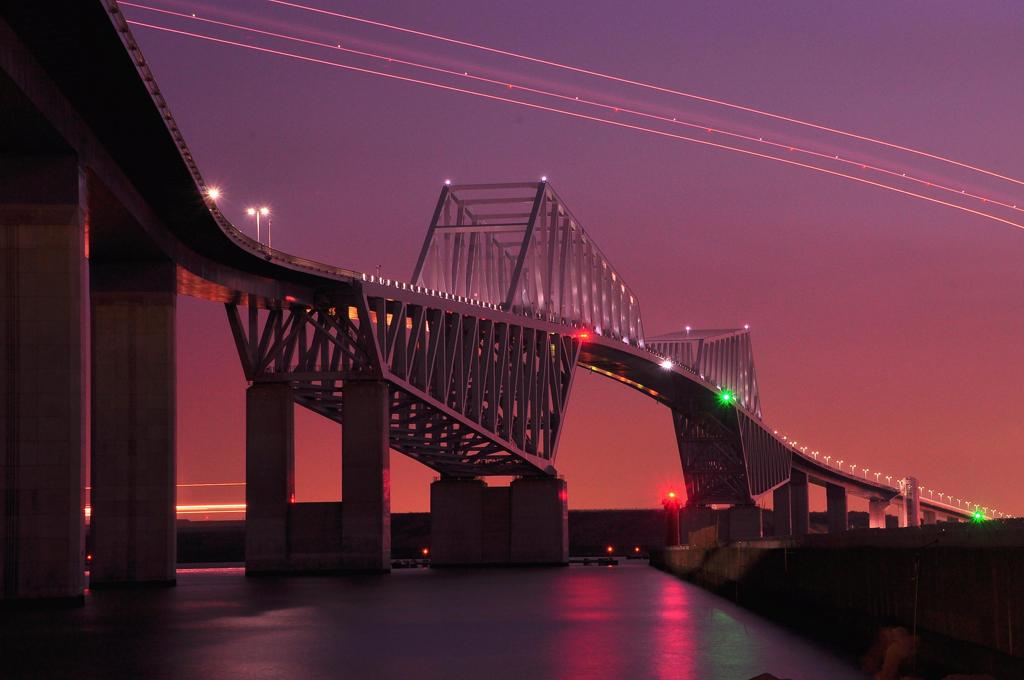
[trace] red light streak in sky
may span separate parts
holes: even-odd
[[[131,25],[231,46],[380,77],[516,105],[640,132],[730,151],[806,169],[857,182],[962,211],[1022,229],[1024,225],[995,215],[876,181],[813,165],[756,151],[695,138],[643,126],[539,104],[486,93],[427,80],[419,79],[331,61],[237,41],[210,36],[134,20],[127,20]]]
[[[179,515],[195,515],[218,514],[245,513],[246,509],[246,503],[222,503],[200,504],[180,504],[176,505],[176,513]],[[90,518],[92,513],[92,505],[87,503],[84,507],[84,513],[86,518]]]
[[[694,129],[711,134],[718,134],[752,143],[803,154],[840,164],[858,167],[945,192],[995,205],[1018,212],[1024,212],[1024,207],[1019,208],[1014,204],[909,175],[905,171],[891,169],[842,157],[837,154],[819,151],[809,148],[767,140],[762,137],[746,134],[631,108],[618,104],[613,104],[496,79],[471,74],[466,71],[443,68],[387,55],[344,47],[337,43],[327,43],[295,36],[159,8],[132,2],[121,2],[122,5],[186,19],[299,43],[325,49],[333,50],[455,77],[467,79],[578,104],[590,106],[617,113],[621,112],[647,119]]]
[[[914,148],[832,127],[739,104],[610,74],[493,47],[388,23],[282,0],[268,0],[270,3],[417,36],[568,71],[663,93],[687,98],[769,118],[899,150],[981,173],[1024,186],[1024,181],[973,165]]]

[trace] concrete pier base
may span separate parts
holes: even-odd
[[[792,536],[791,506],[792,486],[788,483],[776,488],[773,492],[773,517],[774,531],[776,536]]]
[[[246,436],[246,496],[245,551],[246,575],[339,571],[342,566],[342,504],[337,502],[295,503],[294,490],[294,396],[289,384],[257,383],[247,389]]]
[[[246,504],[245,545],[246,573],[252,575],[290,570],[289,553],[289,506],[294,498],[294,407],[292,390],[288,384],[257,384],[248,388],[246,395]]]
[[[431,567],[483,565],[538,564],[562,565],[568,563],[568,517],[565,481],[552,478],[519,478],[508,487],[489,487],[480,479],[443,478],[431,484]]]
[[[440,479],[432,483],[430,489],[431,539],[430,553],[432,566],[468,565],[484,563],[483,549],[484,535],[484,497],[487,486],[481,479]]]
[[[344,387],[342,437],[342,565],[345,570],[379,572],[390,571],[391,559],[389,435],[390,406],[388,384],[380,381],[347,381]]]
[[[936,524],[936,514],[934,511],[926,510],[921,511],[923,525],[931,525]]]
[[[889,503],[881,499],[869,499],[869,527],[873,529],[882,529],[886,528],[886,509]]]
[[[692,542],[691,535],[699,531],[708,527],[717,525],[719,520],[715,510],[703,507],[685,507],[680,513],[680,531],[682,543],[688,544]]]
[[[805,472],[793,470],[788,484],[790,491],[790,510],[791,532],[792,536],[803,536],[809,533],[810,516],[809,511],[809,499],[808,478]]]
[[[487,564],[506,564],[510,562],[511,556],[510,536],[511,532],[511,489],[507,485],[498,487],[486,487],[483,492],[482,531],[482,563]]]
[[[848,510],[846,488],[840,485],[830,484],[826,484],[826,497],[827,507],[828,529],[828,533],[839,533],[847,530],[848,526]]]
[[[921,515],[919,497],[919,486],[916,478],[912,477],[903,479],[901,485],[903,488],[904,496],[899,517],[901,527],[913,527],[920,526],[921,522]]]
[[[760,507],[752,506],[734,506],[728,510],[728,536],[730,541],[739,541],[757,539],[762,538],[762,519]]]
[[[510,486],[511,501],[510,552],[510,563],[533,564],[556,565],[568,564],[569,556],[567,490],[565,481],[557,478],[520,478],[513,481]]]
[[[176,401],[175,340],[176,287],[175,266],[171,263],[105,264],[94,261],[90,263],[92,324],[91,473],[91,551],[90,586],[175,583],[176,550],[175,427]]]
[[[86,258],[80,200],[80,177],[77,159],[67,157],[3,158],[0,162],[0,604],[44,600],[79,604],[83,597],[83,540],[85,409],[84,352],[86,345]]]

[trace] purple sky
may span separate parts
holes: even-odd
[[[1019,496],[1024,399],[1024,231],[837,178],[663,138],[136,28],[137,36],[208,182],[222,186],[226,214],[246,229],[245,205],[267,201],[274,209],[273,246],[306,257],[398,278],[409,277],[442,181],[523,181],[546,175],[639,296],[648,336],[681,328],[751,325],[766,422],[825,453],[895,476],[914,474],[927,487],[1014,513],[1024,513]],[[606,71],[804,118],[939,153],[1014,176],[1024,176],[1024,91],[1017,82],[1024,69],[1024,5],[1017,2],[658,2],[642,3],[525,1],[514,3],[307,0],[312,4]],[[615,383],[581,373],[571,402],[558,459],[574,507],[653,507],[665,485],[682,485],[669,411]],[[179,482],[241,481],[244,476],[244,382],[220,306],[184,298],[180,301]],[[250,0],[187,3],[152,0],[155,5],[460,65],[467,63],[545,84],[561,83],[714,121],[723,126],[776,135],[777,124],[556,74]],[[298,415],[298,500],[333,499],[340,495],[340,434],[334,424],[304,412]],[[393,456],[393,510],[426,510],[431,471],[397,455]],[[1024,186],[956,172],[968,188],[1024,203]],[[845,153],[848,145],[797,132],[789,138]],[[185,23],[126,7],[127,16],[187,28]],[[182,500],[237,500],[235,492],[182,496]],[[903,162],[881,150],[869,160]]]

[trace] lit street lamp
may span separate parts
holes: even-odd
[[[267,246],[271,247],[271,227],[270,212],[269,208],[265,206],[259,207],[251,207],[247,208],[247,215],[256,219],[256,225],[257,241],[261,242],[260,226],[261,222],[261,217],[267,218],[268,241]]]

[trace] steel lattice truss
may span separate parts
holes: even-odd
[[[643,346],[643,332],[638,299],[546,181],[542,183],[444,186],[412,278],[414,284],[498,306],[502,309],[551,322],[591,328],[600,335]]]
[[[731,430],[711,414],[695,405],[692,409],[681,410],[673,409],[673,420],[684,477],[688,505],[698,507],[714,504],[749,504],[753,502],[747,480],[747,473],[742,444],[738,433]]]
[[[252,299],[244,316],[236,303],[227,303],[228,318],[247,379],[256,382],[288,382],[294,387],[296,402],[341,423],[346,381],[363,379],[386,380],[391,386],[391,447],[442,473],[455,476],[554,474],[554,457],[579,351],[579,341],[569,335],[509,321],[482,318],[477,308],[409,292],[414,301],[401,300],[397,289],[384,296],[368,295],[356,285],[352,291],[323,295],[315,306],[274,304],[264,310]]]
[[[691,330],[654,337],[647,340],[648,349],[687,367],[707,382],[734,391],[741,406],[761,419],[762,413],[749,330],[743,329],[723,330]]]

